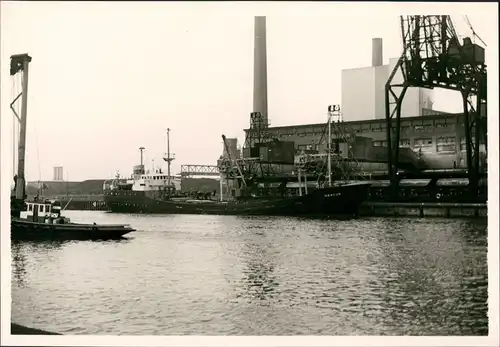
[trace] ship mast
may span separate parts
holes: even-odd
[[[140,159],[141,173],[143,174],[145,173],[143,159],[143,152],[145,148],[144,147],[140,147],[139,149],[140,153]]]
[[[170,142],[169,138],[170,128],[167,128],[167,152],[163,159],[167,162],[167,184],[169,191],[171,187],[171,162],[175,159],[175,155],[171,154],[170,151]]]
[[[329,109],[328,116],[328,146],[327,144],[328,156],[328,182],[330,188],[332,185],[331,159],[331,141],[332,143],[331,134],[331,122],[332,114],[330,110]]]
[[[332,152],[331,143],[332,145],[332,140],[331,125],[333,116],[337,116],[339,121],[340,119],[340,105],[329,105],[328,108],[328,147],[327,145],[328,151],[328,178],[329,186],[332,186],[332,162],[331,158]],[[339,137],[337,133],[336,136],[336,141],[337,139],[336,148],[337,152],[338,150],[338,139]]]
[[[12,216],[19,217],[24,204],[25,194],[25,159],[26,137],[27,112],[29,65],[32,59],[26,52],[25,54],[11,55],[10,75],[13,76],[22,71],[22,91],[13,101],[10,106],[20,124],[20,135],[18,147],[18,169],[16,182],[15,199],[15,205],[11,206]],[[21,105],[21,111],[20,118],[13,107],[14,104],[20,96],[22,96]]]

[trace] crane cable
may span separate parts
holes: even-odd
[[[482,40],[480,36],[476,33],[472,25],[469,20],[467,15],[464,15],[464,18],[472,33],[474,40],[477,37],[485,47],[487,47],[486,43]]]

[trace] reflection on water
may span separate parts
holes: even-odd
[[[244,280],[246,283],[246,291],[245,295],[252,299],[263,301],[273,299],[273,290],[278,284],[276,277],[273,274],[274,267],[271,253],[269,249],[273,245],[261,245],[258,243],[246,243],[243,248],[242,253],[242,258],[245,259],[246,267],[244,271]],[[264,233],[257,232],[256,234],[264,237]]]
[[[307,220],[303,219],[206,216],[140,216],[71,211],[73,220],[132,223],[139,231],[124,240],[99,242],[12,243],[12,318],[18,323],[68,334],[151,334],[168,335],[185,334],[230,335],[482,335],[488,334],[487,297],[486,225],[482,222],[438,219],[366,219],[342,221]]]

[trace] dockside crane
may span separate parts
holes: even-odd
[[[455,30],[450,16],[444,15],[413,15],[415,16],[400,16],[403,41],[403,52],[388,79],[385,88],[385,98],[387,134],[388,168],[392,190],[392,197],[397,199],[399,188],[398,170],[399,166],[399,153],[401,106],[406,93],[409,87],[434,88],[441,88],[458,91],[462,94],[463,113],[467,167],[467,173],[469,180],[469,193],[471,198],[478,197],[479,176],[485,173],[485,165],[480,164],[480,144],[484,144],[486,150],[487,115],[486,111],[487,97],[487,74],[484,48],[472,42],[470,38],[464,38],[462,44]],[[472,28],[473,35],[477,35]]]
[[[22,90],[11,103],[10,107],[14,114],[20,125],[18,151],[17,175],[14,176],[15,184],[14,191],[11,195],[11,217],[20,217],[20,213],[25,210],[26,189],[25,168],[26,129],[27,121],[28,84],[28,76],[29,66],[32,59],[28,54],[11,55],[10,72],[11,76],[21,75],[22,83]],[[20,116],[16,111],[15,104],[20,97],[21,99],[21,109]]]

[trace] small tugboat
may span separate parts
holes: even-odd
[[[11,240],[15,241],[20,240],[95,240],[120,238],[124,235],[135,230],[128,225],[107,225],[72,223],[70,219],[61,215],[61,206],[59,202],[36,198],[32,201],[26,201],[25,158],[27,111],[28,81],[28,68],[32,58],[27,54],[11,55],[10,76],[22,73],[22,91],[11,104],[11,108],[20,124],[20,132],[18,152],[18,173],[14,177],[14,188],[11,195]],[[21,111],[19,116],[13,106],[22,95]],[[21,218],[22,211],[27,211],[27,217]]]
[[[13,217],[11,223],[11,240],[38,240],[42,239],[59,240],[97,240],[120,239],[123,235],[136,230],[129,226],[120,224],[115,225],[109,224],[104,225],[96,224],[88,224],[72,223],[69,218],[62,215],[61,205],[58,201],[50,200],[44,200],[40,201],[36,200],[26,202],[27,218]]]

